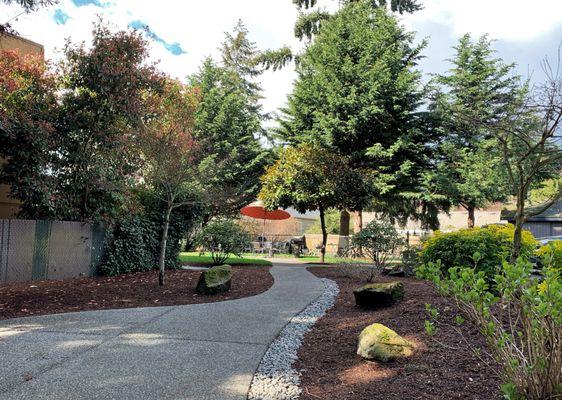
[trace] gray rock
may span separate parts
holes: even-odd
[[[225,292],[230,290],[232,277],[232,268],[228,265],[224,265],[220,266],[216,266],[203,271],[199,279],[196,289],[197,293],[210,295]]]
[[[404,287],[402,282],[393,282],[389,283],[375,283],[366,285],[354,290],[354,294],[356,303],[359,306],[367,308],[376,308],[389,306],[402,299],[404,295]]]
[[[367,359],[373,359],[379,361],[386,362],[398,358],[412,355],[414,346],[408,341],[389,328],[381,324],[376,323],[367,327],[360,333],[357,354]]]

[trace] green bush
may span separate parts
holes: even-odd
[[[399,235],[395,227],[390,221],[384,220],[379,221],[373,220],[363,229],[352,237],[351,241],[351,245],[355,248],[361,249],[361,252],[373,260],[375,267],[381,270],[385,267],[387,258],[397,251],[405,242]]]
[[[514,265],[504,261],[491,278],[477,268],[467,268],[451,267],[445,273],[440,262],[423,264],[417,270],[418,277],[432,281],[436,286],[441,294],[452,297],[462,316],[458,315],[454,320],[460,324],[466,318],[477,326],[488,342],[487,348],[473,348],[477,355],[486,352],[492,356],[502,368],[500,372],[504,382],[501,388],[506,399],[515,400],[539,400],[560,398],[562,394],[562,305],[562,282],[559,269],[548,263],[542,270],[540,279],[531,275],[533,264],[526,259],[520,258]],[[437,333],[438,325],[448,323],[440,320],[438,310],[428,305],[429,320],[426,321],[426,332],[433,335]],[[473,264],[477,265],[485,259],[476,252],[473,256]]]
[[[550,262],[554,265],[555,268],[562,269],[562,240],[556,240],[545,245],[539,248],[536,253],[541,258],[542,262],[546,264]]]
[[[491,225],[486,227],[466,229],[448,233],[436,232],[424,242],[420,254],[421,263],[436,262],[440,260],[445,272],[451,267],[466,267],[474,265],[472,255],[478,252],[482,257],[477,267],[477,271],[484,271],[487,277],[493,276],[501,265],[502,261],[509,258],[511,252],[514,232],[514,225]],[[522,238],[522,247],[521,256],[526,259],[532,256],[537,245],[536,241],[530,232],[524,230]]]
[[[250,240],[249,236],[240,225],[230,220],[219,220],[210,223],[203,228],[197,236],[195,241],[196,245],[204,251],[210,252],[213,260],[214,265],[222,265],[228,258],[232,254],[239,256],[250,246]]]
[[[146,191],[138,191],[135,195],[140,207],[137,211],[124,216],[113,226],[108,229],[102,259],[99,269],[100,274],[111,276],[127,273],[157,269],[158,265],[159,247],[165,208],[165,204],[154,192]],[[196,205],[187,205],[174,209],[171,215],[166,252],[166,268],[170,269],[177,268],[180,249],[180,240],[184,239],[198,222],[202,212],[201,207]],[[185,196],[196,197],[193,193]]]

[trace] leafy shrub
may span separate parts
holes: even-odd
[[[502,366],[501,375],[504,382],[502,390],[507,399],[516,400],[528,399],[533,400],[559,398],[562,394],[562,313],[562,281],[560,277],[560,271],[551,264],[543,268],[541,280],[531,276],[532,265],[526,258],[520,258],[515,265],[505,261],[490,281],[483,269],[470,267],[466,268],[452,267],[445,273],[440,262],[430,262],[417,268],[417,276],[435,283],[440,293],[452,297],[464,317],[477,325],[488,342],[487,352]],[[434,335],[439,322],[437,311],[430,314],[431,321],[426,321],[426,330]],[[475,253],[472,262],[477,264],[483,260],[482,255]],[[461,323],[464,319],[460,315],[455,319]],[[478,355],[484,349],[473,349]]]
[[[385,267],[388,257],[394,253],[405,241],[399,235],[395,227],[390,221],[384,220],[379,221],[373,220],[361,231],[354,235],[351,240],[352,247],[361,249],[362,253],[372,259],[375,267],[381,270]]]
[[[504,259],[508,259],[511,253],[514,231],[514,225],[491,225],[486,227],[466,229],[448,233],[436,232],[423,243],[420,259],[422,263],[436,262],[440,260],[445,272],[449,267],[464,267],[473,265],[472,255],[478,252],[483,257],[477,267],[479,271],[484,271],[488,277],[492,277],[501,265]],[[521,256],[525,258],[532,256],[537,243],[530,232],[524,230],[522,238],[522,249]]]
[[[545,245],[539,248],[536,253],[541,259],[545,264],[551,262],[557,269],[562,269],[562,240],[556,240]]]
[[[111,276],[127,273],[157,269],[158,265],[159,248],[164,216],[165,204],[156,193],[149,191],[139,191],[135,195],[140,207],[137,211],[121,217],[116,224],[108,230],[102,260],[99,269],[100,274]],[[166,268],[172,269],[178,267],[178,255],[180,251],[180,240],[184,239],[193,228],[201,216],[202,210],[198,205],[187,205],[174,209],[171,216],[166,251]],[[186,196],[194,197],[194,194],[186,194]]]
[[[420,258],[419,254],[421,250],[419,246],[414,246],[404,249],[401,253],[401,258],[402,268],[406,276],[411,276],[414,274],[414,270],[419,266],[420,262]]]
[[[247,233],[243,230],[241,226],[230,220],[218,220],[210,223],[201,230],[196,238],[196,245],[202,249],[211,253],[214,265],[219,265],[223,264],[231,254],[239,255],[250,246],[250,239]]]

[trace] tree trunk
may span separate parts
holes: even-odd
[[[339,235],[342,236],[349,236],[350,230],[350,215],[348,211],[344,210],[340,212],[340,220]]]
[[[526,193],[519,192],[517,198],[516,204],[515,223],[515,228],[514,232],[513,245],[511,257],[511,262],[515,262],[520,255],[521,251],[523,225],[525,221],[524,214],[524,204]]]
[[[328,237],[325,221],[324,209],[321,206],[319,209],[320,214],[320,218],[322,233],[322,243],[321,248],[320,263],[324,263],[325,262],[325,258],[327,239],[327,235]]]
[[[166,249],[167,245],[168,233],[171,211],[172,213],[172,204],[168,204],[164,221],[162,229],[162,234],[160,243],[159,266],[159,285],[162,286],[164,285],[165,263]]]
[[[362,210],[359,210],[354,212],[354,233],[358,233],[362,230],[363,226],[363,221]]]
[[[468,218],[467,222],[468,228],[474,228],[475,224],[475,207],[473,206],[468,206],[466,208],[468,212]]]

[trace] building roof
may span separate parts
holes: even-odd
[[[562,198],[556,202],[549,208],[541,214],[534,216],[528,219],[527,222],[562,222]],[[515,210],[502,210],[501,216],[504,220],[513,221],[515,216]],[[529,208],[529,210],[537,210],[542,208],[542,204]]]

